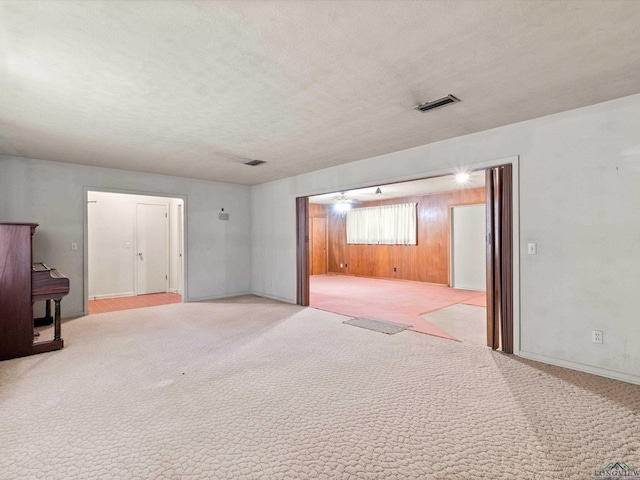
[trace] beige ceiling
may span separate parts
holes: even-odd
[[[640,92],[640,1],[489,1],[152,1],[0,1],[0,154],[28,157],[252,185],[562,111]],[[411,109],[414,105],[449,94],[463,101],[424,114]],[[250,168],[242,163],[254,158],[268,161],[265,165]]]

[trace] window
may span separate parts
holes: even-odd
[[[347,212],[346,221],[347,244],[362,244],[417,245],[417,203],[412,203],[386,205],[353,209]]]

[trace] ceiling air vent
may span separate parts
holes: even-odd
[[[423,103],[412,108],[424,112],[452,103],[458,102],[461,100],[450,94],[445,97],[429,102]]]
[[[245,163],[245,165],[253,166],[257,166],[266,163],[266,161],[258,160],[252,160],[250,161]]]

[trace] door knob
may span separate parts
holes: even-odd
[[[143,258],[143,254],[142,253],[138,253],[138,257],[139,256],[141,260],[145,260]]]

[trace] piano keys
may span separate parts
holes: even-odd
[[[0,360],[13,358],[56,350],[63,348],[63,340],[61,336],[61,324],[60,303],[63,297],[69,293],[69,279],[55,269],[50,268],[42,263],[32,264],[32,237],[38,224],[30,223],[0,223]],[[54,326],[54,339],[49,341],[34,342],[34,332],[33,305],[37,301],[47,301],[47,317],[51,318],[50,301],[55,302],[55,315],[52,319]]]

